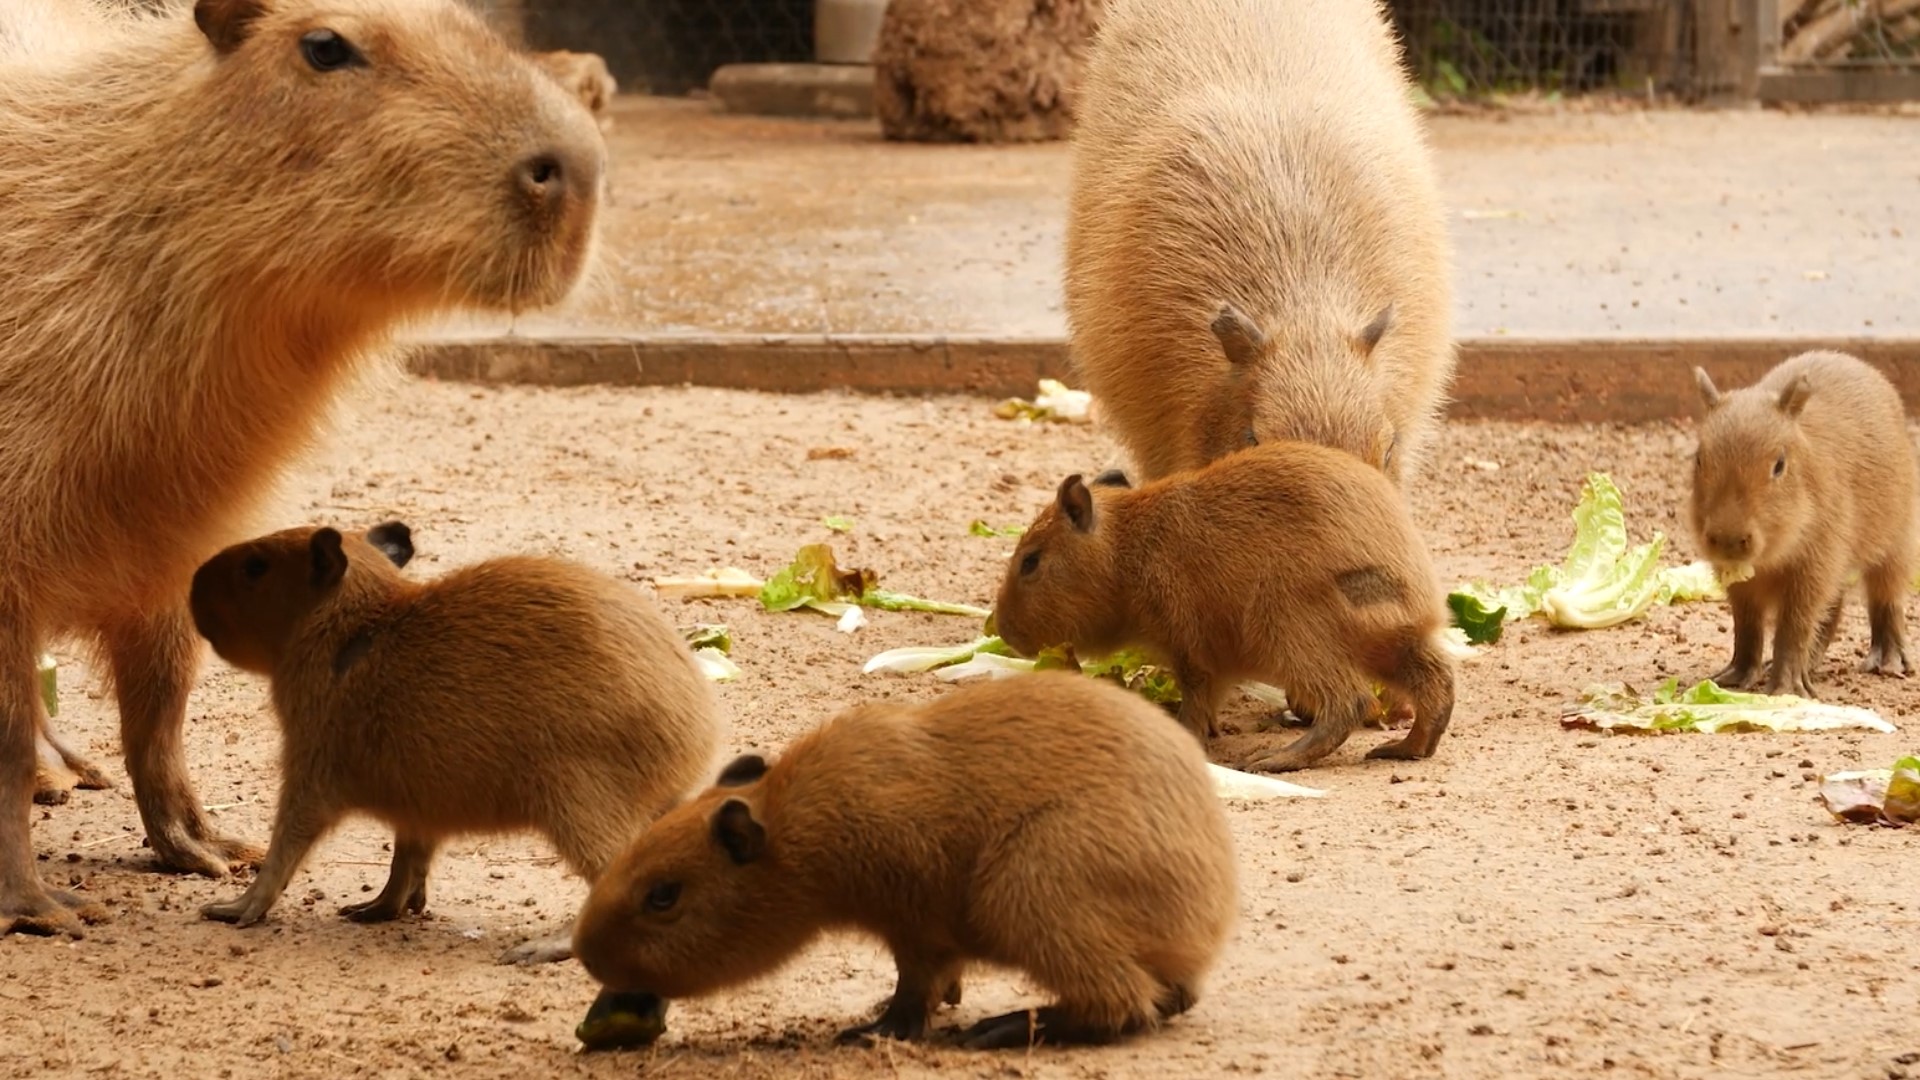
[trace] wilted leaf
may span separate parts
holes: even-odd
[[[1578,701],[1562,712],[1562,727],[1638,733],[1686,732],[1796,732],[1847,729],[1893,732],[1896,728],[1871,710],[1810,700],[1790,695],[1769,695],[1726,690],[1706,679],[1683,691],[1674,679],[1668,679],[1645,701],[1633,689],[1622,684],[1607,684],[1589,687]]]

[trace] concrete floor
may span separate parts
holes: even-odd
[[[1456,241],[1458,336],[1690,339],[1763,336],[1881,337],[1920,334],[1920,114],[1636,111],[1434,117],[1432,128]],[[531,336],[710,334],[938,334],[1025,338],[1063,336],[1059,265],[1069,161],[1066,146],[969,147],[884,144],[871,122],[821,122],[714,115],[701,101],[622,98],[610,143],[614,187],[599,278],[570,313],[518,319],[510,329]],[[502,321],[445,328],[457,334],[510,328]]]

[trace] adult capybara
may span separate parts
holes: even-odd
[[[1202,741],[1215,734],[1214,716],[1221,694],[1243,680],[1262,680],[1285,688],[1289,701],[1314,718],[1311,730],[1280,750],[1256,757],[1247,767],[1275,772],[1307,767],[1339,747],[1373,710],[1377,682],[1413,711],[1413,727],[1403,739],[1375,747],[1368,758],[1430,757],[1449,723],[1454,703],[1454,664],[1441,636],[1450,619],[1429,556],[1396,490],[1384,475],[1345,453],[1313,444],[1281,441],[1243,450],[1205,468],[1132,488],[1121,473],[1105,473],[1090,486],[1074,474],[1024,533],[1007,569],[993,613],[997,630],[1009,646],[1028,655],[1062,644],[1098,657],[1128,647],[1142,647],[1171,666],[1182,690],[1180,720]]]
[[[1900,394],[1885,376],[1856,357],[1816,350],[1785,359],[1754,386],[1721,393],[1704,370],[1694,369],[1704,404],[1690,505],[1690,520],[1697,543],[1710,561],[1733,572],[1727,590],[1733,618],[1733,659],[1714,679],[1723,686],[1746,687],[1765,681],[1768,691],[1814,697],[1810,676],[1823,660],[1839,621],[1850,575],[1862,573],[1870,623],[1870,648],[1861,670],[1904,676],[1909,667],[1905,653],[1905,609],[1915,545],[1916,464]],[[1763,669],[1763,642],[1770,615],[1775,621],[1770,674]]]
[[[1089,64],[1073,144],[1072,189],[1066,240],[1066,297],[1074,365],[1146,481],[1193,468],[1250,443],[1296,438],[1348,450],[1400,482],[1414,471],[1438,422],[1455,363],[1450,330],[1450,251],[1436,179],[1398,44],[1377,0],[1109,0]]]
[[[42,641],[74,633],[97,643],[117,694],[127,765],[150,846],[162,866],[214,875],[259,856],[256,846],[222,835],[207,818],[188,778],[181,743],[186,701],[201,651],[185,603],[193,568],[248,527],[246,517],[292,455],[310,440],[335,391],[407,321],[456,308],[518,310],[563,299],[590,261],[605,149],[588,114],[455,0],[200,0],[148,18],[88,8],[65,38],[10,31],[0,65],[0,513],[9,528],[0,549],[0,928],[79,931],[77,898],[52,894],[35,875],[27,821],[41,711],[33,668]],[[0,23],[21,27],[70,0],[7,0]]]
[[[1056,999],[1049,1007],[982,1019],[961,1036],[973,1047],[1108,1041],[1191,1008],[1237,917],[1235,862],[1229,829],[1199,748],[1155,707],[1117,687],[1076,675],[1046,673],[968,686],[923,704],[869,703],[852,708],[797,740],[770,764],[751,754],[728,766],[716,786],[660,818],[596,883],[575,925],[575,953],[609,991],[674,998],[710,994],[772,972],[827,929],[852,929],[879,937],[896,959],[899,983],[882,1016],[841,1036],[920,1039],[938,1002],[956,1002],[964,966],[977,962],[1018,969]]]
[[[422,585],[397,572],[413,554],[410,529],[392,521],[356,538],[330,528],[292,528],[229,547],[208,561],[193,577],[190,605],[196,626],[222,658],[244,670],[268,675],[283,736],[281,780],[273,834],[260,875],[240,898],[204,907],[207,917],[250,926],[269,911],[312,846],[350,812],[372,815],[395,828],[390,880],[374,900],[342,909],[355,922],[383,921],[425,909],[428,866],[443,838],[469,832],[534,828],[550,839],[571,868],[590,883],[657,814],[699,786],[714,762],[719,734],[711,693],[687,646],[651,602],[625,584],[568,561],[529,557],[499,558],[464,567]],[[556,960],[568,956],[565,937],[516,948],[507,959]]]

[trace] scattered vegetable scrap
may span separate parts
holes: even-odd
[[[1861,728],[1890,734],[1896,728],[1870,709],[1824,703],[1790,695],[1770,695],[1721,689],[1711,680],[1704,680],[1683,691],[1674,679],[1667,679],[1646,702],[1632,688],[1616,683],[1587,688],[1579,701],[1566,708],[1561,719],[1563,727],[1635,733],[1698,732],[1798,732]]]
[[[985,618],[990,612],[973,606],[925,599],[879,589],[877,573],[869,569],[842,570],[837,566],[830,545],[812,543],[801,548],[793,562],[765,583],[757,595],[767,611],[789,611],[803,606],[842,618],[854,606],[900,611],[907,610]]]
[[[739,668],[730,658],[732,642],[729,627],[718,624],[698,624],[682,631],[703,674],[711,681],[729,681],[739,675]]]
[[[1817,797],[1835,817],[1844,822],[1860,824],[1879,824],[1896,827],[1920,822],[1920,756],[1909,755],[1896,761],[1891,769],[1842,772],[1824,775]]]
[[[1595,629],[1615,626],[1640,617],[1653,605],[1725,597],[1724,588],[1710,564],[1699,562],[1662,570],[1658,564],[1666,537],[1656,530],[1650,542],[1629,549],[1621,495],[1606,473],[1589,473],[1573,515],[1576,539],[1562,565],[1537,567],[1521,585],[1499,588],[1480,583],[1463,584],[1447,598],[1457,625],[1474,645],[1497,642],[1504,622],[1542,613],[1556,628]]]
[[[738,568],[711,568],[696,577],[674,577],[656,578],[653,583],[658,594],[663,599],[671,598],[686,600],[720,598],[736,598],[757,596],[765,584],[762,580]]]
[[[47,716],[53,718],[58,716],[57,662],[53,656],[44,653],[40,656],[38,667],[42,697]]]
[[[1091,395],[1085,391],[1071,390],[1057,380],[1041,379],[1038,384],[1039,392],[1032,402],[1017,398],[1006,399],[994,407],[994,414],[1000,418],[1025,422],[1046,421],[1084,423],[1090,420]]]
[[[586,1016],[576,1028],[575,1035],[587,1051],[640,1048],[654,1044],[666,1029],[667,1002],[651,994],[603,990],[595,998]]]
[[[1008,538],[1022,536],[1026,530],[1024,525],[1015,525],[1000,527],[994,527],[982,520],[976,519],[969,524],[968,531],[971,535],[986,538]]]
[[[854,526],[854,521],[850,517],[839,515],[822,518],[822,524],[829,530],[840,533],[850,532]]]
[[[1266,776],[1256,775],[1226,768],[1209,762],[1208,768],[1214,780],[1216,792],[1221,798],[1242,801],[1251,801],[1275,798],[1319,798],[1325,796],[1325,791],[1306,787]]]

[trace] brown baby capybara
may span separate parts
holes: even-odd
[[[597,54],[558,50],[533,53],[531,59],[566,90],[574,95],[593,116],[603,133],[611,130],[613,124],[610,108],[618,87],[603,58]]]
[[[404,323],[457,308],[519,310],[561,301],[591,259],[606,150],[587,113],[455,0],[200,0],[141,17],[63,0],[5,0],[0,25],[31,26],[34,13],[58,8],[75,29],[35,52],[32,31],[0,33],[0,478],[0,808],[0,930],[79,931],[80,901],[48,890],[35,873],[28,817],[41,712],[33,665],[43,642],[74,634],[98,646],[117,695],[126,763],[150,847],[161,866],[217,876],[260,856],[257,846],[222,834],[199,806],[181,747],[186,701],[202,653],[185,602],[195,566],[254,527],[249,517],[292,456],[311,442],[328,405]]]
[[[1900,394],[1884,375],[1855,357],[1817,350],[1788,358],[1752,386],[1721,393],[1703,369],[1694,372],[1707,411],[1700,423],[1690,509],[1691,527],[1705,557],[1723,571],[1733,618],[1734,646],[1731,662],[1713,679],[1728,688],[1765,684],[1768,692],[1815,697],[1810,677],[1824,659],[1839,620],[1851,575],[1862,574],[1872,637],[1862,670],[1904,676],[1910,668],[1905,653],[1905,610],[1915,544],[1916,464]],[[1775,619],[1770,673],[1762,663],[1768,617]]]
[[[980,1020],[960,1036],[971,1047],[1109,1041],[1191,1008],[1237,917],[1236,868],[1227,822],[1199,748],[1153,706],[1117,687],[1077,675],[1044,672],[956,689],[922,705],[872,702],[849,709],[794,742],[770,764],[751,754],[727,766],[716,786],[662,817],[596,882],[575,924],[574,953],[610,991],[681,999],[714,993],[772,972],[830,928],[873,934],[890,949],[899,970],[896,990],[879,1018],[841,1036],[921,1039],[938,1002],[956,1003],[963,969],[974,962],[1016,969],[1054,996],[1053,1005]]]
[[[1449,618],[1430,558],[1394,486],[1379,472],[1348,454],[1312,444],[1282,441],[1243,450],[1202,469],[1132,488],[1120,472],[1103,473],[1091,486],[1071,475],[1023,535],[1005,574],[993,613],[997,631],[1009,646],[1027,655],[1061,645],[1092,658],[1130,647],[1143,649],[1171,666],[1182,692],[1179,720],[1202,742],[1216,734],[1214,715],[1221,696],[1240,681],[1262,680],[1285,688],[1290,702],[1314,720],[1310,731],[1282,749],[1257,756],[1246,767],[1267,771],[1299,770],[1332,753],[1375,708],[1374,683],[1384,684],[1399,707],[1411,706],[1414,724],[1404,739],[1374,747],[1369,758],[1431,757],[1452,716],[1454,664],[1442,637]]]
[[[713,765],[720,734],[711,693],[686,644],[651,603],[627,585],[576,564],[549,558],[509,557],[472,564],[421,584],[397,571],[412,555],[411,533],[392,521],[354,537],[330,528],[292,528],[226,548],[194,574],[190,604],[195,624],[219,656],[243,670],[267,675],[283,735],[281,782],[271,842],[259,876],[240,898],[203,907],[206,917],[250,926],[266,915],[314,844],[350,812],[371,815],[395,829],[390,879],[378,897],[340,912],[357,922],[383,921],[425,909],[428,867],[441,840],[459,833],[538,829],[574,870],[590,883],[655,816],[698,787]],[[558,960],[569,955],[566,937],[519,947],[507,960]]]
[[[1075,130],[1066,254],[1066,299],[1074,366],[1145,481],[1195,468],[1247,444],[1295,438],[1348,450],[1400,482],[1413,473],[1432,439],[1452,377],[1450,249],[1436,178],[1398,43],[1378,0],[1109,0],[1090,58]]]

